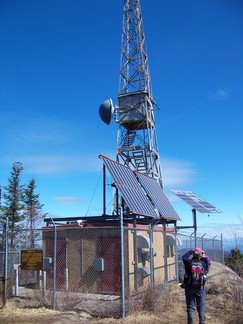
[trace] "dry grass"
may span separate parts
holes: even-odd
[[[159,324],[157,323],[179,324],[187,322],[186,305],[185,303],[184,290],[179,287],[179,285],[172,285],[169,290],[164,295],[162,291],[160,295],[156,289],[149,288],[142,293],[138,301],[131,303],[130,301],[130,309],[125,319],[116,319],[112,318],[108,319],[98,319],[91,322],[95,323],[103,324],[108,323],[119,324],[123,323],[136,324],[140,323],[144,324],[150,323]],[[231,298],[223,296],[225,295],[211,294],[207,295],[207,302],[206,311],[207,324],[243,324],[243,292],[242,287],[234,284],[230,289],[232,293]],[[195,312],[195,322],[197,322],[197,312]]]
[[[127,314],[125,319],[109,318],[96,319],[91,317],[85,318],[85,322],[101,324],[150,324],[169,323],[177,324],[186,323],[186,308],[184,294],[184,290],[177,285],[173,285],[169,291],[164,294],[159,294],[157,288],[153,290],[149,289],[139,296],[136,296],[134,303]],[[49,310],[45,308],[26,308],[24,311],[11,302],[8,307],[0,311],[0,324],[11,323],[68,323],[66,322],[75,323],[84,318],[83,315],[68,311],[64,312]],[[231,299],[226,298],[222,295],[215,295],[211,294],[207,296],[207,324],[224,324],[228,323],[235,324],[243,324],[242,289],[235,287],[235,294],[233,294]],[[38,300],[34,303],[38,306]],[[195,314],[195,321],[198,315]]]
[[[21,306],[26,311],[21,310],[19,305],[11,303],[9,310],[0,310],[0,323],[67,323],[75,323],[85,318],[85,322],[103,324],[122,324],[127,323],[131,324],[170,323],[177,324],[186,323],[187,319],[184,291],[179,285],[161,284],[152,289],[148,286],[144,291],[129,297],[126,301],[127,306],[125,319],[117,318],[94,318],[83,312],[77,313],[71,312],[74,308],[76,301],[73,291],[67,291],[57,295],[57,307],[60,312],[55,312],[42,307],[43,301],[48,309],[52,303],[52,291],[46,291],[45,296],[36,291],[32,298],[25,303],[21,302]],[[243,290],[242,281],[240,280],[230,280],[231,284],[226,285],[223,282],[219,291],[208,284],[206,314],[207,320],[207,324],[243,324]],[[96,302],[94,310],[98,308],[102,309],[103,304],[99,305]],[[195,311],[195,322],[197,322],[197,314]],[[88,304],[92,301],[86,301]],[[118,299],[118,307],[120,302]]]

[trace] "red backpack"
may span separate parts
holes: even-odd
[[[193,258],[190,267],[190,273],[188,283],[189,285],[194,287],[198,287],[198,288],[202,286],[203,284],[204,268],[202,262],[199,261],[201,260],[193,260]]]

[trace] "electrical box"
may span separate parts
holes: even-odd
[[[46,271],[51,269],[52,267],[52,263],[53,265],[52,260],[52,258],[48,257],[44,257],[43,260],[43,270]]]
[[[93,261],[93,267],[95,271],[104,271],[104,259],[102,258],[95,258]]]

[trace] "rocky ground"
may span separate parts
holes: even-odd
[[[72,323],[87,323],[91,324],[96,323],[102,324],[111,323],[117,324],[122,323],[127,323],[131,324],[136,323],[142,324],[143,323],[170,323],[177,324],[186,323],[186,316],[184,290],[177,284],[172,284],[166,292],[160,295],[159,291],[154,291],[142,306],[131,308],[130,312],[124,320],[112,318],[95,318],[90,314],[81,310],[76,312],[63,312],[55,311],[44,308],[26,308],[22,300],[16,299],[9,300],[5,308],[0,309],[0,324],[13,323],[36,323],[40,324],[49,323],[61,324]],[[243,324],[243,281],[232,271],[228,268],[218,263],[213,262],[206,286],[207,296],[207,324],[224,324],[232,323]]]

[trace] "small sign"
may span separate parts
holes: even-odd
[[[43,250],[21,250],[21,270],[43,270]]]

